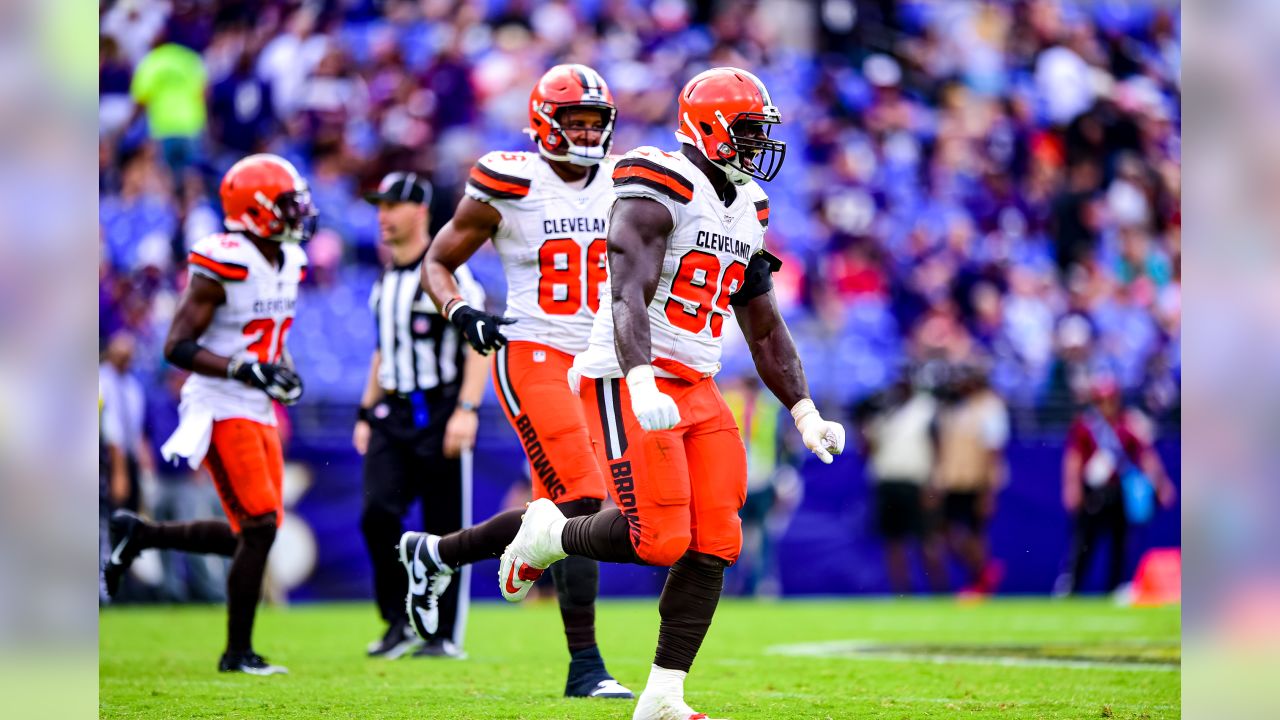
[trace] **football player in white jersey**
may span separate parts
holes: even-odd
[[[476,162],[454,216],[432,242],[423,266],[423,285],[448,318],[480,353],[496,352],[494,381],[499,399],[529,458],[534,497],[556,504],[567,517],[598,512],[606,492],[601,468],[578,401],[565,381],[575,354],[585,349],[607,270],[604,254],[608,213],[614,199],[610,177],[614,159],[608,156],[616,110],[609,89],[600,75],[587,66],[570,64],[552,67],[530,93],[529,132],[538,152],[490,152]],[[458,567],[499,555],[519,528],[521,510],[502,513],[479,525],[444,537],[410,532],[401,537],[400,551],[410,583],[408,601],[415,630],[424,637],[436,631],[438,598]],[[631,699],[632,693],[609,675],[595,641],[594,604],[599,582],[596,561],[579,557],[565,560],[552,568],[571,657],[565,696]],[[503,264],[509,287],[505,319],[470,306],[460,294],[453,272],[486,242],[493,241]]]
[[[573,369],[592,431],[604,447],[615,508],[591,516],[566,519],[553,504],[537,500],[528,507],[519,532],[502,557],[501,568],[520,576],[569,556],[671,567],[659,603],[661,623],[652,671],[634,712],[634,720],[692,720],[705,717],[684,702],[684,681],[709,626],[722,588],[724,568],[736,560],[742,543],[738,513],[746,493],[746,457],[738,427],[711,377],[718,371],[723,323],[736,316],[763,382],[791,411],[806,446],[825,463],[844,449],[845,433],[839,424],[823,420],[813,404],[796,349],[777,309],[770,278],[780,263],[763,248],[769,201],[753,179],[771,180],[781,166],[786,145],[769,137],[769,127],[782,119],[760,79],[737,68],[714,68],[692,78],[679,94],[678,151],[637,148],[616,164],[613,175],[617,197],[608,234],[609,288],[595,322],[588,349],[576,357]],[[501,588],[508,600],[522,599],[529,585],[518,582],[514,592]]]
[[[220,190],[227,232],[200,240],[189,254],[190,282],[178,305],[164,348],[167,361],[192,373],[182,388],[179,427],[161,450],[166,460],[209,469],[228,520],[153,524],[123,511],[112,518],[113,551],[106,574],[112,592],[137,554],[148,547],[232,556],[228,579],[228,640],[218,670],[268,676],[287,671],[267,662],[252,649],[252,630],[268,555],[282,516],[283,457],[272,401],[293,405],[304,390],[284,347],[293,320],[299,285],[306,272],[306,255],[299,245],[311,236],[317,216],[307,184],[290,163],[274,155],[260,154],[241,159],[225,175]]]

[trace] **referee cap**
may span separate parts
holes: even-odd
[[[391,172],[383,178],[376,191],[364,194],[364,199],[369,202],[375,204],[382,202],[410,202],[420,204],[429,204],[432,196],[432,189],[430,183],[418,173],[410,172]]]

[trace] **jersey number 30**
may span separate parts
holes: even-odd
[[[600,303],[599,294],[600,286],[607,277],[606,252],[607,244],[605,238],[596,238],[587,247],[584,260],[580,245],[573,238],[558,238],[545,241],[538,253],[539,267],[538,300],[540,308],[549,315],[573,315],[581,309],[585,293],[587,306],[592,314],[598,311]]]
[[[720,260],[717,256],[694,249],[683,256],[671,285],[671,297],[667,301],[664,308],[667,319],[673,326],[698,335],[710,324],[712,337],[721,337],[724,319],[729,313],[730,296],[742,286],[745,275],[746,265],[736,261],[728,264],[721,273]]]
[[[277,362],[281,359],[285,342],[285,338],[294,319],[287,316],[278,325],[274,319],[268,318],[261,318],[250,321],[243,327],[243,334],[251,338],[256,337],[247,347],[248,352],[253,353],[261,363]]]

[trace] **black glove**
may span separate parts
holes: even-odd
[[[227,374],[234,379],[261,390],[274,399],[285,405],[295,405],[303,394],[303,384],[301,378],[291,369],[281,364],[252,362],[248,363],[234,361]]]
[[[503,318],[471,307],[462,302],[456,307],[450,310],[449,319],[459,330],[471,346],[483,356],[502,347],[507,343],[507,339],[500,331],[500,326],[516,323],[515,319]]]

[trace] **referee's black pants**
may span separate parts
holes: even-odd
[[[370,421],[371,435],[364,461],[364,499],[361,526],[372,564],[375,597],[382,618],[389,623],[407,619],[405,601],[408,590],[407,578],[395,548],[404,530],[403,520],[414,500],[421,500],[423,530],[442,536],[461,529],[470,509],[463,504],[470,501],[469,477],[464,478],[460,459],[445,458],[443,452],[444,428],[456,405],[456,398],[447,397],[424,401],[427,416],[422,427],[421,407],[416,414],[413,402],[401,396],[390,396],[374,408]],[[460,601],[464,614],[467,598],[459,595],[466,590],[468,574],[455,579],[441,599],[438,637],[460,643],[465,619],[459,621]]]

